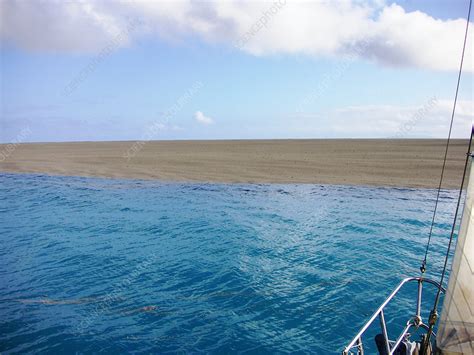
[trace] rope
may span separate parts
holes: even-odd
[[[453,125],[457,101],[460,83],[465,51],[466,45],[469,26],[470,16],[471,12],[472,0],[470,0],[464,39],[463,47],[460,64],[455,95],[450,124],[443,162],[435,204],[427,243],[424,258],[420,267],[421,274],[424,274],[426,270],[427,258],[431,241],[438,205],[440,193],[446,165],[447,158]]]
[[[474,126],[471,126],[471,135],[469,141],[468,150],[466,156],[461,184],[459,191],[456,209],[452,226],[448,245],[445,257],[443,269],[441,275],[440,281],[434,304],[429,317],[429,329],[423,343],[421,354],[425,354],[430,344],[430,339],[439,314],[437,311],[439,303],[442,285],[443,285],[446,273],[449,256],[452,244],[456,226],[462,194],[468,163],[471,151],[471,147],[474,131]],[[460,82],[466,45],[471,11],[472,4],[472,0],[470,0],[465,32],[463,47],[459,70],[455,96],[452,113],[448,142],[450,137],[455,113]],[[443,173],[446,160],[446,154],[445,156],[445,160],[443,164]],[[422,273],[424,266],[422,263]],[[426,263],[426,254],[424,263]],[[439,189],[438,191],[438,197],[439,195]],[[448,150],[448,145],[446,151]]]
[[[464,185],[467,168],[470,155],[471,147],[474,131],[474,126],[472,126],[471,131],[471,136],[469,141],[468,150],[466,157],[463,174],[461,185],[459,191],[458,199],[452,227],[451,231],[448,245],[445,257],[444,264],[439,284],[440,287],[438,289],[433,307],[430,313],[429,320],[429,329],[425,341],[425,345],[424,350],[428,346],[433,329],[438,317],[438,313],[437,311],[439,303],[441,291],[445,276],[450,252],[453,240],[461,200],[463,187]]]
[[[446,271],[449,255],[453,239],[458,214],[461,200],[463,187],[465,180],[466,173],[469,159],[471,150],[471,145],[473,137],[474,131],[474,125],[471,130],[471,134],[468,147],[468,151],[466,157],[463,174],[461,185],[459,191],[457,204],[453,223],[447,250],[445,257],[443,269],[441,276],[440,283],[439,283],[442,287]],[[439,302],[439,298],[441,291],[441,286],[438,290],[436,298],[434,307],[432,308],[437,308]]]

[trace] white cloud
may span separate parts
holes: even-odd
[[[0,6],[1,21],[0,30],[0,38],[4,41],[12,42],[18,46],[33,51],[70,52],[77,53],[98,51],[107,45],[118,35],[125,31],[127,27],[127,19],[99,8],[98,3],[87,1],[74,2],[70,1],[30,1],[15,0],[11,1],[1,1]],[[122,45],[129,44],[130,38],[125,34]]]
[[[355,106],[345,107],[318,114],[302,114],[295,116],[294,127],[304,127],[306,133],[310,136],[320,137],[363,138],[440,138],[447,137],[451,116],[452,100],[443,100],[435,98],[427,98],[426,102],[416,106],[376,105]],[[466,138],[470,135],[472,123],[472,117],[474,110],[474,101],[468,100],[459,100],[457,106],[452,135],[455,138]]]
[[[204,124],[206,125],[214,123],[214,121],[213,119],[209,117],[204,115],[201,111],[197,111],[194,116],[196,121],[202,124]]]
[[[277,53],[302,54],[313,56],[336,56],[353,55],[385,65],[396,66],[411,66],[439,70],[455,70],[458,66],[465,25],[465,20],[439,20],[419,11],[407,13],[401,6],[394,4],[386,6],[382,1],[343,0],[339,1],[292,1],[286,0],[264,1],[221,1],[195,2],[190,0],[114,2],[94,0],[85,0],[77,2],[64,1],[33,1],[12,0],[1,2],[2,14],[1,38],[29,50],[68,51],[73,52],[96,51],[107,45],[117,34],[124,30],[131,18],[139,18],[142,24],[132,33],[126,33],[121,45],[126,46],[137,36],[154,35],[169,41],[180,41],[197,37],[209,43],[219,43],[242,50],[252,55],[269,55]],[[465,60],[466,70],[474,71],[472,41],[468,46]]]

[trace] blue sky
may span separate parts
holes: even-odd
[[[378,1],[321,2],[311,6],[281,1],[277,6],[272,2],[221,5],[211,2],[152,3],[110,2],[84,1],[76,8],[51,1],[39,3],[10,1],[2,2],[1,91],[0,142],[171,139],[331,138],[446,137],[465,23],[459,18],[467,15],[467,1],[401,1],[397,3]],[[471,36],[465,72],[461,84],[459,114],[456,118],[455,137],[468,136],[473,113],[472,40]],[[266,17],[267,25],[255,30],[270,8],[275,14]],[[362,51],[354,51],[354,44],[369,43]],[[134,27],[126,30],[130,21],[136,21]],[[151,127],[160,127],[151,133]]]

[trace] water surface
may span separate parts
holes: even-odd
[[[418,275],[436,194],[434,190],[317,185],[247,185],[162,183],[144,181],[0,174],[0,353],[98,353],[134,352],[141,353],[264,353],[285,352],[338,353],[402,277]],[[456,191],[447,190],[442,192],[428,273],[438,278],[455,204]],[[414,288],[409,287],[388,311],[389,331],[392,335],[414,311]],[[426,298],[430,301],[434,294],[427,289]]]

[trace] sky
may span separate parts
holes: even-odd
[[[308,1],[139,1],[59,1],[0,0],[0,109],[0,142],[100,141],[105,140],[323,138],[447,138],[469,3],[465,0],[401,0],[397,2],[378,0]],[[473,38],[470,27],[453,133],[454,138],[468,137],[473,118]]]

